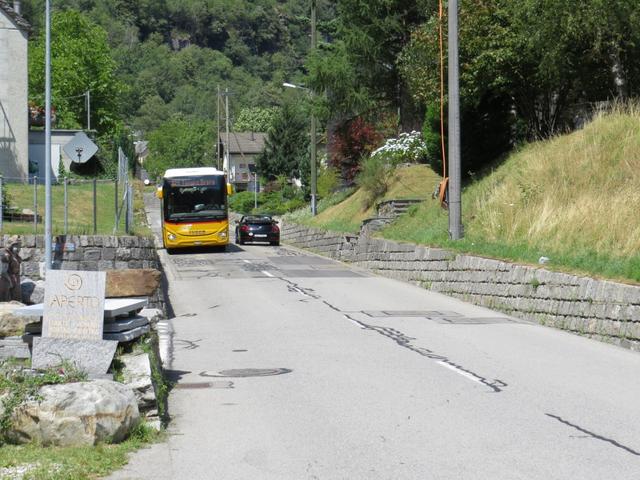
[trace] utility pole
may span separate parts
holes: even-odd
[[[86,102],[87,122],[87,131],[91,131],[91,122],[90,117],[91,113],[90,100],[90,90],[86,90]]]
[[[218,170],[221,170],[220,163],[220,87],[221,86],[217,85],[217,114],[216,118],[217,128],[217,134],[216,155],[216,165]]]
[[[228,163],[227,164],[227,168],[230,168],[230,164],[231,162],[229,148],[230,148],[229,141],[229,134],[230,136],[229,127],[229,90],[227,86],[225,89],[225,108],[226,130],[226,138],[225,153],[227,156]],[[232,172],[226,172],[230,174]]]
[[[463,236],[463,229],[461,215],[461,147],[459,85],[459,62],[458,39],[458,0],[449,0],[448,7],[448,76],[449,98],[448,125],[449,149],[449,233],[452,240],[460,240]]]
[[[311,107],[311,130],[310,134],[311,150],[310,158],[311,178],[311,212],[314,217],[317,213],[316,203],[317,185],[317,164],[316,157],[317,151],[316,128],[316,118],[313,111],[314,105],[314,93],[312,89],[310,89]],[[311,54],[315,51],[317,44],[316,20],[317,4],[316,0],[311,0]]]
[[[45,222],[44,235],[45,253],[44,266],[45,272],[52,267],[52,230],[51,179],[51,47],[50,49],[51,36],[50,0],[46,0],[45,5]],[[37,221],[37,209],[34,214]]]

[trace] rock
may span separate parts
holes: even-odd
[[[40,400],[28,400],[17,407],[12,416],[12,425],[7,434],[8,439],[15,443],[33,443],[45,446],[90,446],[102,442],[118,443],[126,438],[139,421],[139,413],[134,393],[128,386],[108,380],[94,380],[96,381],[43,386],[39,391]]]
[[[110,298],[123,297],[150,296],[154,294],[160,285],[161,274],[158,270],[152,269],[129,269],[125,270],[107,270],[106,293],[106,297]]]
[[[0,302],[0,337],[15,336],[24,334],[25,327],[26,325],[35,321],[39,321],[39,318],[35,318],[30,316],[15,315],[14,311],[19,308],[24,307],[24,304],[16,301]]]
[[[156,399],[151,377],[151,368],[149,356],[145,353],[127,354],[121,356],[120,360],[124,365],[123,372],[124,384],[129,386],[134,392],[138,405],[139,410],[147,413],[156,408]]]
[[[45,283],[43,280],[34,281],[30,279],[26,279],[21,282],[22,300],[26,305],[43,303],[44,299],[44,295]]]

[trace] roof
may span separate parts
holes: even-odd
[[[236,153],[249,154],[254,154],[261,153],[264,149],[265,142],[267,135],[266,133],[248,132],[231,132],[229,135],[229,146],[228,151],[232,154]],[[226,136],[224,133],[221,137],[221,141],[226,147]]]
[[[6,0],[0,0],[0,10],[4,11],[7,16],[14,22],[19,29],[28,32],[31,30],[30,24],[19,14],[14,10],[12,5]]]
[[[181,168],[169,169],[165,171],[164,178],[186,177],[191,176],[221,175],[225,173],[212,167],[195,167],[193,168]]]

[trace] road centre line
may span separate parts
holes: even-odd
[[[468,379],[480,384],[483,384],[480,380],[469,373],[454,366],[443,361],[438,361],[436,363],[457,373],[463,376]]]
[[[263,271],[265,270],[261,271],[265,276],[273,278],[275,276],[273,275],[267,271]]]
[[[249,260],[244,259],[243,262],[250,264],[252,262]]]

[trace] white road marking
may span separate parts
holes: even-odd
[[[244,259],[243,262],[247,263],[251,263],[251,261]]]
[[[266,276],[274,278],[273,277],[275,276],[266,271],[261,271],[261,273],[262,273]]]
[[[465,377],[470,380],[474,381],[474,382],[482,384],[482,382],[471,374],[454,366],[442,361],[437,361],[438,364],[447,368]]]

